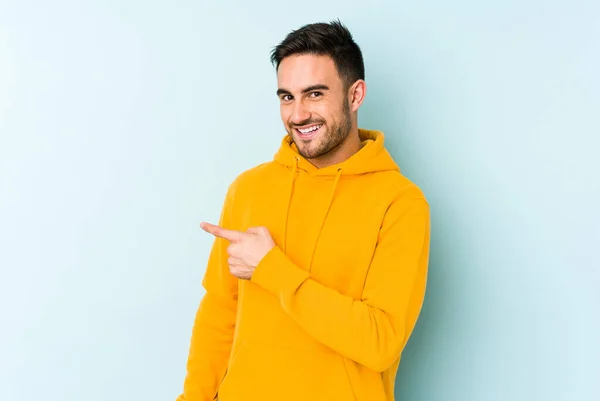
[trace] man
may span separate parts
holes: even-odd
[[[272,161],[243,172],[229,187],[218,226],[203,222],[202,228],[216,237],[203,281],[205,292],[194,322],[183,394],[179,401],[385,401],[394,400],[394,380],[402,352],[419,315],[425,292],[429,250],[429,207],[421,189],[404,177],[384,146],[383,133],[357,128],[357,112],[366,95],[362,54],[346,27],[337,22],[310,24],[290,33],[272,52],[272,62],[276,65],[281,117],[287,133]]]

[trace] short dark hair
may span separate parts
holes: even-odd
[[[328,23],[316,23],[304,25],[300,28],[289,33],[283,41],[272,50],[271,61],[277,70],[283,59],[289,56],[303,54],[326,55],[331,57],[341,78],[345,83],[347,87],[359,79],[365,80],[364,63],[361,50],[354,40],[349,30],[337,19]]]

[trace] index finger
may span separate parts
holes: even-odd
[[[204,222],[205,223],[201,223],[201,228],[205,231],[217,237],[225,239],[231,242],[239,242],[241,239],[244,233],[239,231],[231,230],[223,228],[219,226]]]

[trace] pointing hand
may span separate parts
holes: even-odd
[[[256,227],[250,228],[245,232],[226,229],[219,226],[208,223],[201,223],[201,228],[205,231],[215,236],[226,240],[230,242],[228,249],[229,258],[228,261],[230,272],[235,276],[241,279],[250,280],[256,267],[264,257],[275,245],[271,235],[267,228],[263,227]]]

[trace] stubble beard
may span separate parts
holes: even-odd
[[[315,145],[311,141],[307,146],[302,140],[296,141],[292,133],[294,129],[292,128],[288,133],[297,147],[299,154],[306,159],[312,159],[324,156],[325,155],[338,147],[344,142],[350,133],[352,125],[350,110],[348,99],[345,99],[343,107],[341,120],[331,125],[327,125],[326,135],[319,134],[318,138],[314,138],[321,141]],[[305,126],[314,122],[307,122]]]

